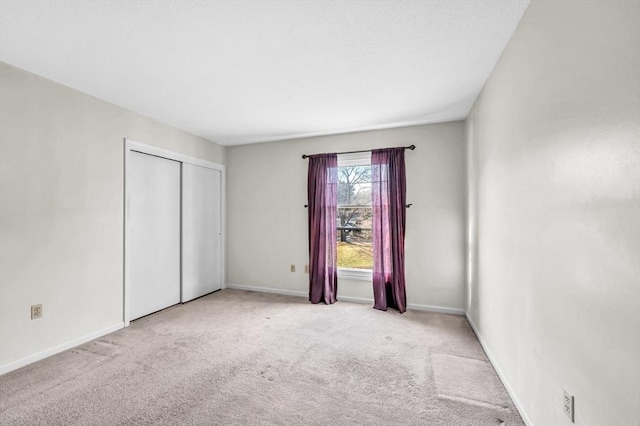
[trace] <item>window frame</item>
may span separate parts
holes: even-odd
[[[344,154],[338,154],[338,167],[369,165],[371,164],[371,153],[367,151],[367,152]],[[338,279],[342,278],[346,280],[365,281],[372,282],[373,270],[350,268],[346,268],[338,267],[337,270]]]

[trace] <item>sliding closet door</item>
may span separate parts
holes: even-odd
[[[222,288],[221,245],[221,171],[185,163],[183,163],[182,234],[182,303],[187,301]]]
[[[128,208],[127,232],[129,268],[129,318],[132,320],[176,304],[180,302],[180,241],[181,163],[171,160],[132,151],[129,157],[127,181]]]

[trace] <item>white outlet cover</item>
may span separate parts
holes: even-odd
[[[43,314],[43,311],[42,304],[38,304],[36,305],[32,305],[31,308],[31,319],[37,319],[42,318]]]
[[[574,396],[565,388],[563,388],[563,410],[572,423],[574,423]]]

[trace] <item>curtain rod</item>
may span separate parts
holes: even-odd
[[[373,150],[371,149],[367,149],[369,150],[365,150],[351,151],[335,153],[338,154],[350,154],[357,153],[370,152]],[[408,149],[413,150],[416,148],[413,144],[407,147],[403,147],[404,149]],[[302,154],[302,159],[305,159],[311,156],[311,155]]]

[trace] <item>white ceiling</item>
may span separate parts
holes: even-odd
[[[527,7],[529,0],[405,1],[207,1],[176,0],[152,1],[1,1],[0,6],[0,60],[184,130],[225,145],[243,144],[308,136],[450,121],[464,119]]]

